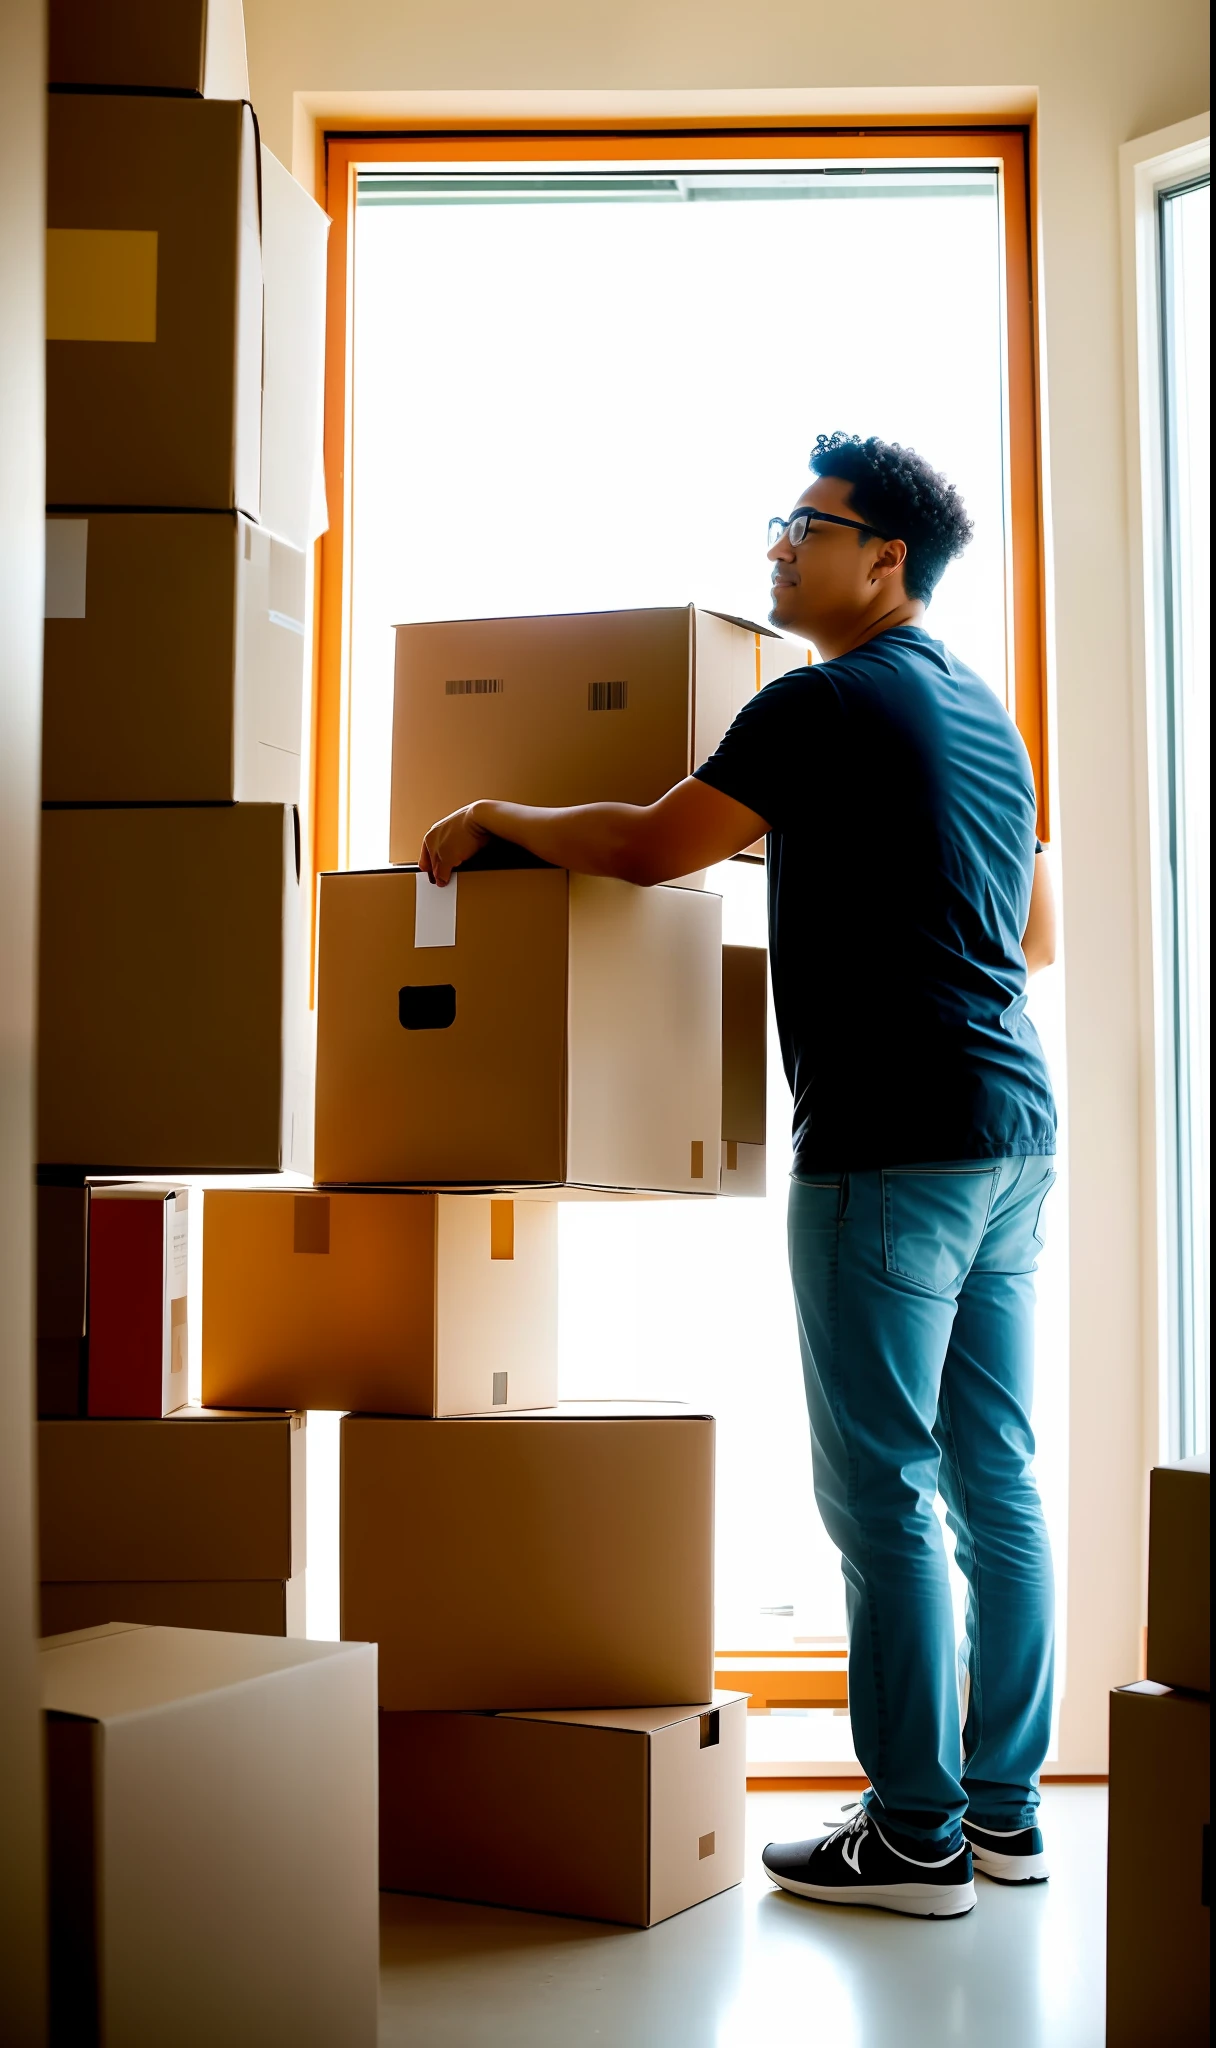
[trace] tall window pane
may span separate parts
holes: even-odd
[[[957,484],[976,522],[975,542],[945,576],[926,623],[1008,700],[1006,419],[1000,186],[992,168],[737,170],[716,172],[360,173],[356,219],[353,361],[350,863],[386,861],[394,623],[445,617],[696,603],[762,620],[770,603],[764,527],[802,491],[815,433],[842,428],[914,444]],[[840,1566],[812,1504],[808,1428],[784,1245],[791,1101],[771,1029],[767,1200],[568,1204],[560,1213],[561,1387],[567,1398],[682,1399],[718,1415],[718,1647],[725,1652],[798,1654],[844,1637]],[[1062,1584],[1066,1584],[1067,1304],[1064,1190],[1058,1192],[1040,1288],[1039,1469]],[[794,1705],[749,1718],[749,1756],[758,1767],[849,1758],[848,1716]],[[727,943],[765,943],[764,876],[734,862],[714,871]],[[1035,985],[1033,1005],[1057,1078],[1064,1082],[1058,970]]]
[[[1171,1063],[1170,1196],[1172,1382],[1172,1435],[1179,1455],[1205,1452],[1209,1444],[1210,1260],[1210,449],[1209,183],[1206,179],[1162,195],[1160,206],[1166,453],[1166,800],[1170,910],[1167,1040]]]

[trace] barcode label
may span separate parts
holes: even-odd
[[[446,679],[444,687],[446,695],[451,696],[503,694],[504,680],[500,677],[479,677]]]
[[[594,712],[622,710],[627,709],[628,680],[602,680],[590,682],[588,686],[588,710]]]

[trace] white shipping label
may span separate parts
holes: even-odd
[[[416,877],[416,899],[414,949],[455,947],[456,942],[456,922],[458,877],[453,875],[446,886],[440,887],[420,870]]]
[[[188,1206],[170,1208],[168,1219],[169,1225],[168,1290],[171,1301],[186,1296],[188,1289]]]
[[[83,619],[86,615],[86,584],[88,519],[55,518],[46,521],[46,554],[44,618],[49,619]]]

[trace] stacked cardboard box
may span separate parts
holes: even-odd
[[[349,1413],[342,1423],[342,1633],[379,1643],[381,1720],[381,1873],[384,1886],[650,1925],[736,1882],[741,1874],[745,1697],[712,1693],[713,1424],[711,1418],[663,1408],[619,1410],[564,1404],[503,1416],[435,1403],[422,1419],[397,1411]],[[766,966],[763,950],[722,947],[719,900],[694,884],[650,889],[563,873],[499,847],[469,865],[442,891],[413,866],[321,878],[316,1177],[327,1183],[495,1190],[524,1216],[550,1194],[694,1195],[764,1191]],[[653,801],[709,752],[746,696],[780,666],[780,641],[743,623],[681,606],[665,611],[436,624],[398,629],[390,845],[394,862],[411,862],[431,821],[486,789],[523,802]],[[441,1211],[477,1199],[467,1192],[428,1195]]]
[[[54,1633],[109,1621],[142,1622],[297,1636],[304,1635],[305,1441],[303,1414],[228,1412],[186,1406],[163,1418],[43,1420],[39,1425],[40,1574],[43,1633]]]
[[[410,624],[397,627],[389,857],[397,864],[415,861],[428,826],[458,807],[486,795],[541,806],[613,801],[645,805],[655,802],[711,754],[734,717],[754,691],[805,657],[767,627],[689,605],[639,610]]]
[[[557,1197],[645,1198],[763,1192],[766,990],[763,952],[721,946],[721,903],[694,878],[655,890],[578,876],[493,848],[442,891],[411,867],[427,824],[487,788],[526,802],[653,801],[706,756],[749,694],[786,665],[784,642],[747,622],[693,608],[399,628],[389,869],[321,879],[315,1161],[303,985],[299,772],[309,544],[324,524],[318,465],[325,220],[260,145],[242,79],[232,0],[184,0],[178,7],[53,7],[48,234],[48,591],[39,1137],[43,1626],[172,1622],[215,1631],[290,1632],[300,1625],[303,1409],[342,1409],[342,1633],[379,1644],[383,1882],[650,1924],[736,1881],[741,1871],[744,1698],[712,1693],[713,1422],[694,1413],[558,1405]],[[311,1167],[310,1185],[212,1188],[205,1197],[202,1412],[184,1407],[184,1175],[274,1170]],[[443,1845],[442,1799],[449,1768],[484,1823],[472,1858]]]
[[[310,547],[325,523],[320,451],[327,218],[261,144],[249,98],[240,0],[183,0],[171,7],[105,0],[51,0],[47,179],[47,546],[39,1024],[38,1352],[43,1628],[139,1621],[303,1634],[303,1418],[290,1400],[254,1419],[187,1410],[188,1174],[309,1163],[311,1084],[302,928],[300,790]]]
[[[261,145],[245,84],[239,7],[87,7],[62,0],[52,11],[52,93],[48,116],[47,349],[47,591],[38,1153],[46,1165],[161,1172],[308,1164],[307,1010],[301,935],[299,790],[309,546],[324,525],[320,441],[326,217]]]
[[[721,945],[721,901],[693,882],[650,890],[570,874],[496,847],[439,890],[414,866],[322,876],[320,892],[315,1186],[207,1191],[204,1230],[203,1397],[211,1405],[341,1408],[341,1633],[378,1643],[381,1717],[381,1866],[384,1885],[650,1923],[736,1882],[740,1873],[745,1698],[712,1693],[713,1420],[674,1409],[606,1409],[557,1403],[557,1199],[575,1194],[624,1198],[764,1191],[766,996],[764,951]],[[686,607],[664,612],[400,629],[395,723],[392,855],[484,780],[524,800],[653,799],[711,747],[744,696],[766,677],[772,635]],[[472,1860],[463,1823],[442,1846],[453,1773],[480,1824]],[[490,720],[444,725],[459,698],[494,701]],[[579,722],[601,710],[630,714],[607,727]],[[572,1804],[590,1825],[568,1834]]]
[[[1154,1468],[1150,1483],[1149,1582],[1146,1680],[1116,1689],[1111,1695],[1107,1975],[1107,2041],[1115,2048],[1152,2041],[1173,2048],[1209,2039],[1210,2005],[1209,1831],[1210,1827],[1210,1471],[1207,1457]]]
[[[745,1697],[712,1693],[713,1420],[660,1406],[646,1413],[566,1404],[526,1416],[424,1421],[349,1415],[342,1424],[342,1636],[376,1640],[380,1659],[380,1855],[383,1887],[651,1925],[738,1882],[742,1872]]]

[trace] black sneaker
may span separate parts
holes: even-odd
[[[891,1847],[868,1811],[863,1809],[826,1837],[795,1843],[769,1844],[762,1855],[765,1872],[775,1884],[802,1897],[842,1905],[867,1906],[925,1918],[957,1917],[971,1911],[976,1903],[971,1853],[966,1845],[943,1858],[920,1860]]]
[[[1048,1860],[1044,1850],[1042,1834],[1036,1825],[1013,1831],[995,1831],[982,1828],[967,1818],[962,1823],[965,1838],[971,1849],[976,1872],[998,1883],[1014,1885],[1045,1882],[1049,1876]]]

